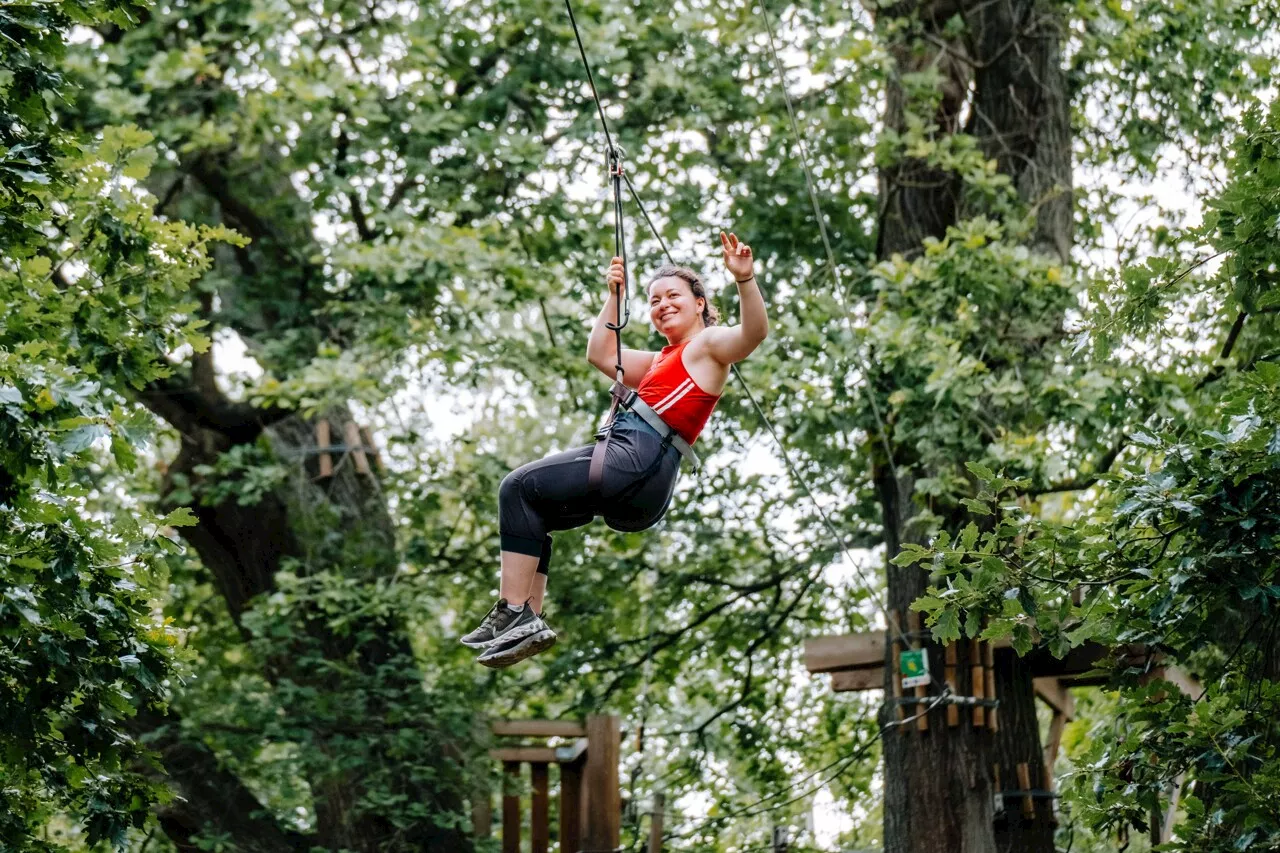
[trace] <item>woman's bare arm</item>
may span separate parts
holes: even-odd
[[[748,357],[768,335],[768,320],[765,304],[754,271],[753,257],[749,246],[739,241],[734,234],[721,233],[726,267],[737,283],[740,299],[740,324],[732,327],[712,327],[706,330],[708,353],[721,364],[728,365],[741,361]]]
[[[594,324],[588,340],[587,357],[589,362],[612,380],[616,378],[617,351],[615,333],[607,324],[617,322],[618,294],[621,287],[621,259],[614,258],[607,275],[609,289],[606,301]],[[637,350],[623,347],[622,362],[624,373],[624,383],[627,387],[636,388],[656,357],[657,352]]]

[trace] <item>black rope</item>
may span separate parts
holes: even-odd
[[[598,109],[601,124],[605,134],[607,146],[610,151],[615,149],[605,115],[586,53],[570,0],[565,0],[566,6],[583,63],[587,76],[592,95]]]
[[[606,160],[613,193],[615,243],[615,256],[620,257],[623,263],[623,283],[617,294],[616,323],[606,322],[606,327],[615,332],[616,352],[615,378],[621,384],[624,377],[622,358],[623,350],[621,332],[629,322],[630,311],[626,247],[621,184],[625,175],[623,165],[623,151],[613,141],[585,48],[572,6],[571,0],[564,0],[592,95],[606,140]],[[616,401],[611,409],[610,423],[617,406]],[[627,183],[630,188],[629,177]]]
[[[622,359],[623,350],[621,332],[629,322],[630,312],[628,277],[628,262],[626,250],[625,229],[621,183],[624,175],[621,150],[611,144],[608,153],[610,176],[613,189],[615,245],[615,256],[622,258],[623,276],[622,285],[617,295],[616,323],[606,323],[607,327],[615,332],[616,352],[615,378],[620,384],[623,380],[624,374]]]

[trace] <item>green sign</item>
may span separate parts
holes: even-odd
[[[902,686],[906,688],[928,685],[931,681],[926,650],[922,649],[905,649],[900,654],[900,673],[902,677]]]

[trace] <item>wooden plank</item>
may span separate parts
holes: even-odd
[[[493,760],[508,762],[553,763],[557,762],[557,749],[550,747],[502,747],[489,750],[489,755]]]
[[[985,699],[985,684],[983,658],[979,640],[969,640],[969,648],[971,683],[971,693],[974,698]],[[976,727],[985,727],[985,708],[981,705],[974,705],[972,711],[972,724]]]
[[[856,669],[831,672],[831,685],[834,692],[864,691],[875,689],[884,689],[884,668],[881,666],[874,669]]]
[[[990,642],[983,642],[981,644],[987,699],[998,700],[994,672],[994,648]],[[988,709],[987,716],[988,728],[993,732],[998,732],[999,728],[997,712],[999,706],[993,706]]]
[[[620,732],[619,717],[611,715],[592,715],[586,719],[588,747],[584,777],[585,788],[588,793],[586,804],[586,824],[582,845],[589,850],[613,850],[620,845],[621,806],[618,773],[620,749]]]
[[[1000,766],[999,763],[992,765],[993,779],[993,785],[996,795],[994,799],[996,816],[999,817],[1003,815],[1005,808],[1005,798],[1000,792],[1002,791]]]
[[[805,640],[805,665],[809,672],[814,673],[860,668],[882,667],[885,659],[885,634],[882,630],[852,634],[815,637]]]
[[[1066,721],[1074,720],[1074,700],[1068,689],[1059,678],[1049,676],[1033,679],[1035,694],[1057,713],[1065,715]]]
[[[378,450],[377,446],[373,440],[370,429],[366,426],[360,426],[359,429],[362,445],[366,447],[373,458],[375,467],[382,472],[386,471],[386,465]]]
[[[950,643],[945,648],[945,664],[944,669],[946,685],[954,695],[956,691],[956,668],[958,657],[958,651],[955,643]],[[946,704],[946,719],[948,727],[957,727],[959,720],[959,707],[954,704]]]
[[[531,853],[549,853],[549,814],[548,763],[533,763],[531,767]]]
[[[330,425],[326,418],[316,421],[316,437],[317,447],[326,448],[331,445]],[[319,456],[319,465],[318,478],[326,478],[332,476],[333,470],[332,458],[329,452],[321,452]]]
[[[653,810],[650,816],[650,832],[647,853],[662,853],[665,800],[665,795],[661,792],[654,793]]]
[[[1017,763],[1016,769],[1019,786],[1022,793],[1021,805],[1023,818],[1029,821],[1034,820],[1034,802],[1030,793],[1031,787],[1028,762]]]
[[[580,722],[568,720],[493,720],[491,724],[491,731],[496,736],[531,737],[555,737],[578,738],[585,737],[587,733],[584,725]]]
[[[521,822],[520,807],[520,799],[518,795],[520,763],[515,761],[504,762],[505,781],[503,798],[502,839],[502,853],[520,853]]]
[[[583,807],[584,789],[582,784],[585,756],[575,761],[560,765],[559,820],[559,840],[561,853],[579,853],[582,847],[581,841],[585,811]]]
[[[370,475],[372,474],[367,458],[361,445],[361,440],[357,426],[353,421],[349,421],[344,424],[344,437],[347,448],[347,453],[352,453],[358,473]]]
[[[1046,769],[1046,779],[1052,779],[1052,771],[1056,761],[1060,747],[1063,733],[1068,717],[1063,713],[1055,711],[1051,720],[1048,736],[1043,751],[1043,758]]]
[[[1186,773],[1185,771],[1177,777],[1162,824],[1160,832],[1160,844],[1167,844],[1171,842],[1181,797],[1186,781]]]

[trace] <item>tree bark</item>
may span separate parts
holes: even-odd
[[[141,711],[133,721],[145,744],[161,755],[164,769],[157,774],[167,782],[175,796],[172,801],[158,808],[157,815],[162,830],[181,853],[194,853],[207,849],[198,842],[197,837],[212,828],[231,839],[237,850],[246,853],[306,853],[315,839],[310,836],[283,828],[267,815],[263,806],[235,775],[222,766],[212,751],[204,743],[182,736],[181,720],[174,710],[163,716],[151,711]]]
[[[935,138],[956,132],[964,116],[964,129],[1013,181],[1021,199],[1038,214],[1031,248],[1068,260],[1071,243],[1071,169],[1068,97],[1060,61],[1061,23],[1044,0],[906,0],[879,11],[879,24],[909,17],[917,29],[895,30],[888,48],[897,65],[886,90],[886,129],[904,133],[913,113],[901,75],[932,67],[942,75],[941,92],[926,116],[915,115]],[[944,708],[931,712],[927,732],[910,725],[887,730],[884,742],[885,767],[884,842],[886,853],[971,853],[1012,850],[1046,853],[1053,851],[1050,799],[1036,799],[1034,819],[994,822],[993,763],[999,766],[1002,789],[1018,789],[1017,765],[1026,763],[1032,786],[1046,790],[1032,680],[1018,660],[1002,655],[996,663],[995,682],[1000,703],[998,732],[974,726],[972,709],[961,708],[960,725],[948,728]],[[880,174],[881,205],[876,256],[917,255],[925,238],[940,238],[966,211],[957,177],[907,157],[885,167]],[[894,460],[878,459],[873,471],[882,510],[887,557],[892,558],[905,542],[921,542],[924,532],[911,527],[915,482],[931,473],[914,463],[909,448],[893,446]],[[886,566],[891,611],[904,612],[925,590],[929,578],[919,567],[899,568]],[[959,643],[958,695],[972,695],[965,643]],[[938,645],[912,637],[928,649],[932,673],[943,673],[944,652]],[[943,26],[957,14],[964,21],[964,36],[948,36]],[[953,534],[969,521],[959,511],[943,523]],[[892,697],[893,660],[886,657],[886,696]],[[899,717],[892,701],[886,703],[883,724]]]
[[[1045,767],[1040,738],[1032,677],[1025,664],[1011,649],[996,651],[994,671],[999,707],[1000,728],[993,742],[992,764],[999,781],[997,794],[1003,807],[995,824],[996,851],[1052,851],[1056,823],[1054,801],[1048,795],[1052,782],[1051,769]],[[1023,791],[1019,766],[1025,772],[1031,793],[1021,796],[1000,796],[1001,792]]]

